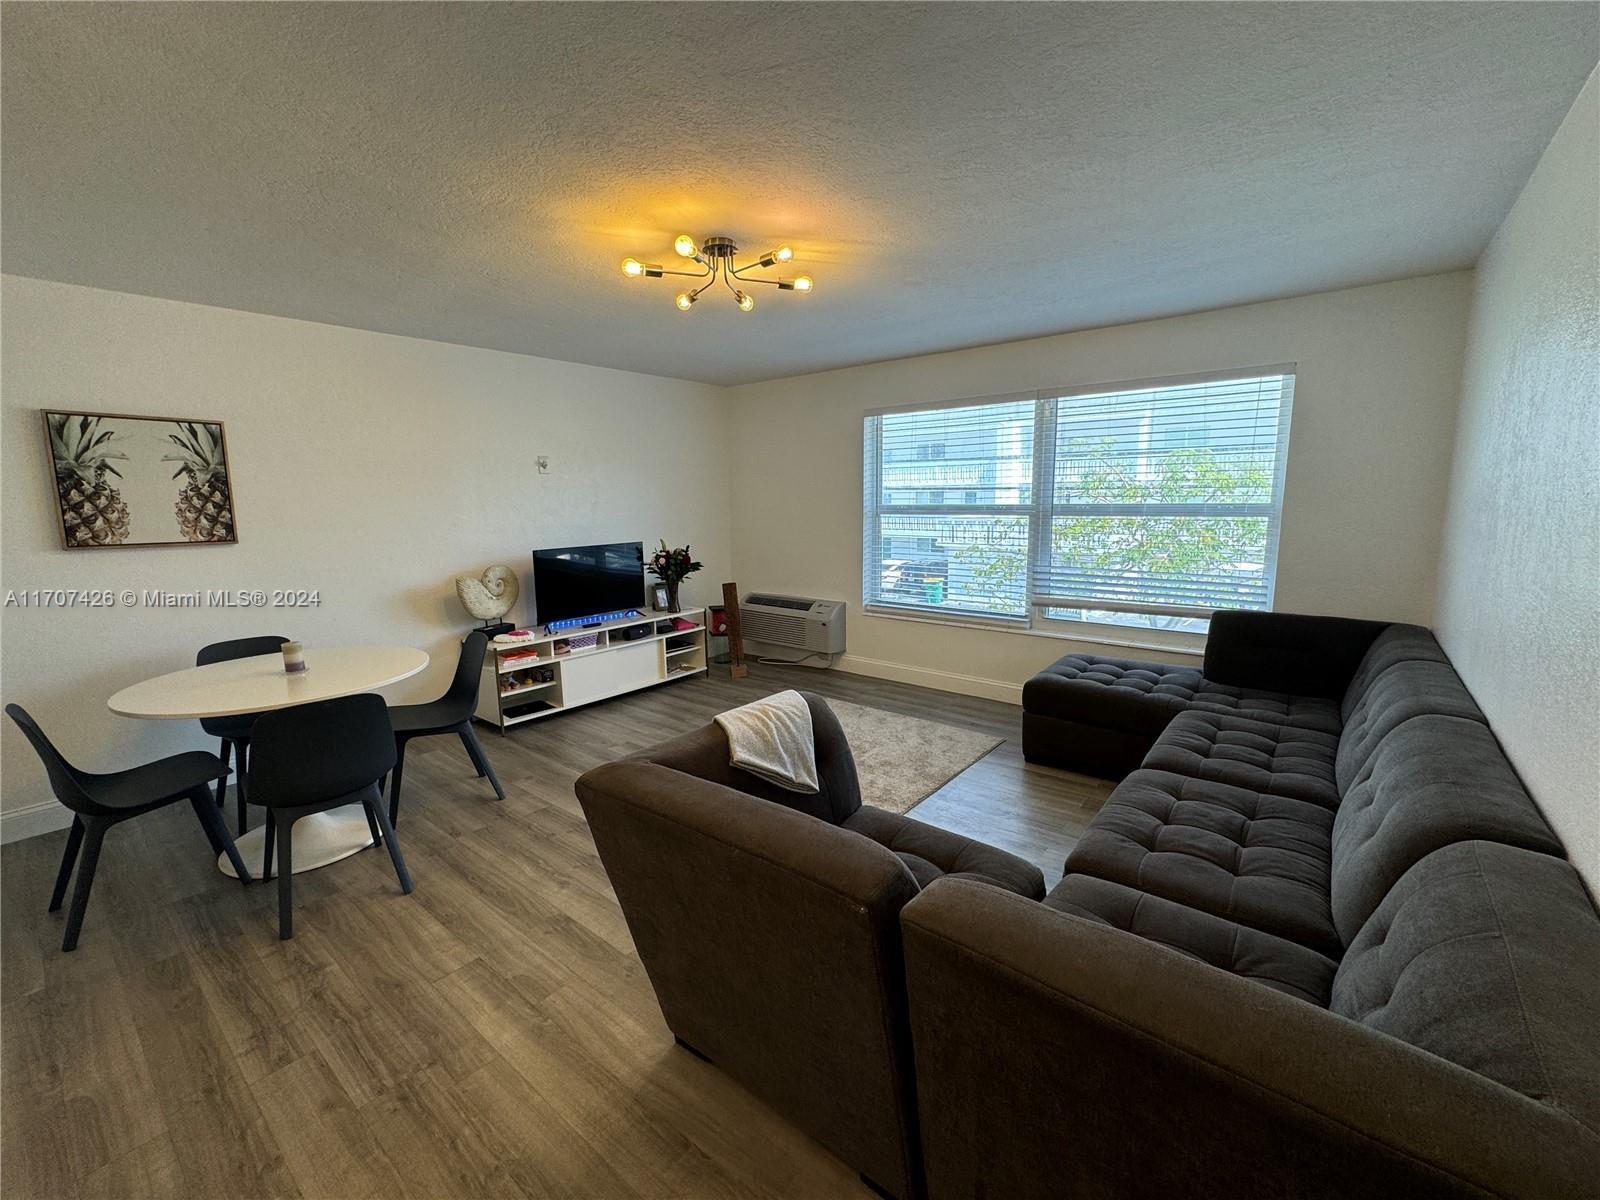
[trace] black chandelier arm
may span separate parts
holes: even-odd
[[[764,284],[772,286],[781,286],[782,281],[775,279],[766,279],[757,277],[747,278],[735,272],[735,277],[739,279],[741,283],[753,283]]]
[[[736,278],[742,279],[745,272],[773,265],[775,260],[770,261],[765,257],[739,268],[730,268],[730,273]],[[754,280],[754,282],[772,282],[761,280]]]

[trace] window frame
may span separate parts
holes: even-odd
[[[1287,363],[1118,381],[868,409],[861,418],[872,439],[863,438],[863,523],[861,597],[865,614],[1126,644],[1130,636],[1177,639],[1171,648],[1198,647],[1205,633],[1046,615],[1049,608],[1078,607],[1090,611],[1139,612],[1192,618],[1214,610],[1190,606],[1108,602],[1061,604],[1063,597],[1037,595],[1035,566],[1047,556],[1052,518],[1081,511],[1101,516],[1197,516],[1193,504],[1121,505],[1054,504],[1057,401],[1076,397],[1190,386],[1264,376],[1286,376],[1289,381],[1288,394],[1281,404],[1274,460],[1271,502],[1208,506],[1204,515],[1253,517],[1266,519],[1265,612],[1274,608],[1297,363]],[[1034,403],[1030,501],[1028,505],[882,504],[882,416],[1026,402]],[[984,516],[1022,516],[1028,523],[1023,613],[1018,616],[894,602],[873,597],[873,579],[881,577],[881,553],[876,575],[869,574],[869,546],[881,548],[884,516]],[[1111,636],[1095,636],[1098,630],[1110,631]]]

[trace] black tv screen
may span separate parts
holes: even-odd
[[[560,621],[599,616],[643,607],[645,595],[641,541],[535,550],[532,555],[536,621],[546,625]]]

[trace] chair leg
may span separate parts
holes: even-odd
[[[480,777],[487,777],[500,801],[505,801],[505,793],[484,750],[479,742],[470,720],[461,732],[461,738],[468,748],[469,755],[473,757]]]
[[[216,836],[213,828],[200,813],[198,805],[203,803],[214,806],[214,797],[207,786],[202,802],[201,793],[197,790],[188,794],[188,798],[210,846],[213,855],[220,855],[224,852],[222,845]]]
[[[392,771],[389,787],[389,800],[388,823],[391,826],[397,823],[399,803],[403,770],[403,762],[406,742],[397,740],[397,755],[395,764]]]
[[[368,810],[370,816],[375,817],[382,830],[391,860],[404,893],[409,895],[413,890],[413,883],[397,842],[390,819],[384,814],[380,797],[376,802],[362,801]]]
[[[237,829],[240,836],[247,832],[248,824],[248,806],[245,777],[247,769],[248,743],[240,741],[237,745],[237,766],[235,774],[235,792],[237,800]]]
[[[60,909],[84,836],[84,823],[80,816],[75,815],[71,826],[52,895],[48,911],[55,912]]]
[[[86,822],[81,860],[62,945],[63,952],[70,952],[76,948],[98,862],[104,836],[111,823],[102,819],[92,818]]]
[[[275,810],[268,813],[268,818],[276,826],[279,858],[278,869],[279,935],[280,940],[290,940],[293,936],[292,889],[293,866],[292,861],[292,835],[293,817]]]
[[[219,809],[225,807],[228,779],[226,773],[217,783],[216,804]],[[225,769],[229,767],[233,744],[229,739],[223,738],[220,745],[220,758]]]
[[[269,810],[264,827],[263,881],[269,881],[273,876],[276,824]]]
[[[226,822],[216,807],[211,806],[209,789],[196,790],[191,797],[192,806],[213,847],[214,853],[225,853],[233,866],[241,884],[250,884],[252,878],[232,838],[227,831]]]
[[[372,809],[372,805],[363,803],[363,806],[372,839],[372,845],[376,846],[382,843],[383,839]],[[381,803],[381,785],[379,792]]]
[[[485,768],[477,747],[474,744],[470,734],[470,727],[465,727],[459,731],[458,735],[476,771],[478,778],[485,777]]]

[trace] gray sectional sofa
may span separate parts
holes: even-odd
[[[583,775],[576,790],[670,1029],[900,1200],[1105,1198],[1600,1197],[1600,915],[1432,634],[1419,627],[1277,614],[1216,613],[1203,670],[1078,657],[1055,664],[1025,690],[1029,756],[1125,776],[1067,859],[1065,876],[1046,896],[1039,868],[983,844],[861,804],[851,752],[826,702],[809,694],[823,790],[799,798],[733,768],[718,725]]]
[[[905,907],[902,920],[928,1191],[936,1200],[972,1196],[1600,1196],[1600,916],[1437,641],[1422,627],[1271,614],[1216,614],[1203,671],[1111,660],[1064,659],[1028,685],[1029,756],[1110,772],[1142,753],[1067,859],[1064,879],[1039,905],[953,882],[935,884]]]

